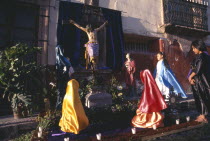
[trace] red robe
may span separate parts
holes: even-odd
[[[167,106],[161,93],[157,86],[157,85],[154,79],[149,70],[145,70],[141,72],[140,71],[140,76],[141,80],[144,85],[144,89],[141,98],[138,108],[136,112],[136,116],[132,119],[132,125],[135,127],[147,128],[151,128],[153,125],[160,126],[164,117],[163,116],[160,112],[162,110],[166,108],[167,108]]]
[[[135,61],[133,60],[129,61],[131,62],[126,61],[124,64],[125,64],[125,82],[127,86],[135,86],[135,79],[134,74],[136,70]]]

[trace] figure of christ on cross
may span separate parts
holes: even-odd
[[[97,38],[97,32],[104,28],[108,22],[109,21],[104,22],[100,27],[93,29],[92,29],[91,25],[87,25],[86,28],[83,27],[78,24],[74,21],[73,20],[69,20],[70,23],[74,25],[78,28],[82,30],[87,33],[88,39],[89,41],[85,44],[86,50],[85,54],[86,64],[86,69],[88,69],[88,65],[91,64],[91,69],[93,70],[97,70],[98,64],[99,50],[99,46]]]

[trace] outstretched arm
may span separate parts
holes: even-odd
[[[194,85],[195,84],[195,80],[192,78],[197,74],[194,72],[192,72],[188,79],[190,83],[190,84]]]
[[[97,31],[98,31],[105,27],[105,26],[108,22],[107,20],[105,23],[100,26],[101,27],[94,29]]]
[[[86,32],[87,32],[86,28],[83,27],[78,24],[72,20],[69,20],[69,22],[77,27],[82,30]]]

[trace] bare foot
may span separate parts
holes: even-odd
[[[200,117],[199,115],[195,121],[204,123],[208,123],[208,121],[205,117],[204,115],[200,115]]]

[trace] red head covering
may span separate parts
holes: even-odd
[[[154,112],[158,112],[166,108],[167,108],[167,106],[161,93],[153,77],[148,69],[144,70],[145,71],[140,72],[140,78],[142,81],[144,85],[144,89],[141,98],[140,103],[138,109],[142,112],[147,113]]]

